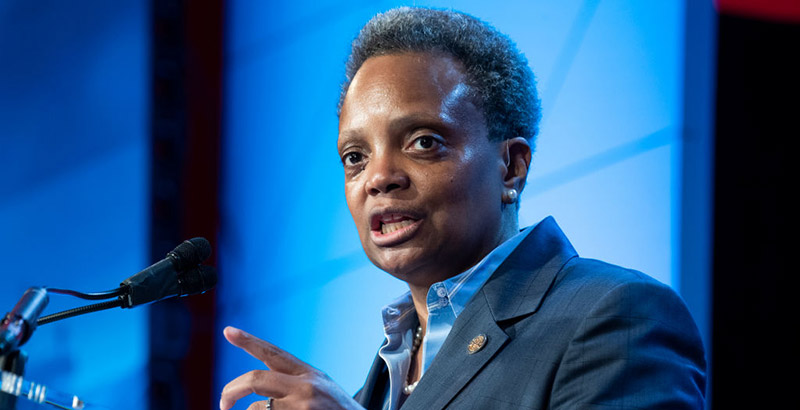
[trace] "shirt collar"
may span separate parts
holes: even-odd
[[[437,293],[439,289],[444,289],[456,316],[462,312],[465,306],[491,275],[522,241],[527,234],[536,226],[534,225],[523,230],[497,247],[474,266],[466,271],[440,282],[435,283],[429,290],[427,297],[428,304],[437,303],[441,296]],[[417,319],[416,315],[412,315],[415,311],[410,292],[406,292],[382,309],[382,315],[386,334],[405,331],[413,326]]]
[[[415,310],[410,291],[399,297],[382,309],[382,316],[384,324],[384,330],[386,334],[395,333],[400,332],[413,326],[413,321],[417,320],[416,316],[412,314]]]

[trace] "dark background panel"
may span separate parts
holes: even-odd
[[[201,235],[211,241],[212,249],[217,250],[219,166],[221,127],[222,68],[224,11],[222,1],[193,2],[186,0],[152,1],[152,53],[151,68],[152,82],[150,195],[151,201],[150,255],[152,260],[158,260],[183,240]],[[148,409],[184,409],[207,408],[218,401],[218,393],[213,390],[213,368],[215,320],[215,291],[203,295],[163,301],[150,307]],[[217,252],[213,252],[207,264],[216,266]]]
[[[798,126],[798,92],[800,24],[723,13],[719,18],[715,163],[715,201],[713,269],[713,374],[712,389],[715,408],[796,408],[800,401],[796,394],[796,377],[792,376],[798,364],[798,325],[795,290],[796,269],[793,259],[796,254],[795,224],[798,165],[796,146],[800,130]]]

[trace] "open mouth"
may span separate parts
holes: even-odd
[[[408,239],[418,227],[420,222],[420,217],[408,213],[390,212],[374,214],[371,219],[371,227],[372,235],[376,242],[382,245],[388,245]]]
[[[379,228],[381,234],[385,235],[396,231],[401,229],[412,225],[415,221],[415,220],[405,216],[396,214],[389,214],[381,217],[379,223],[380,223]]]

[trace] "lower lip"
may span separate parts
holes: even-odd
[[[418,230],[421,224],[422,220],[416,220],[412,224],[389,233],[385,234],[378,230],[371,230],[371,236],[372,240],[377,246],[381,246],[383,247],[396,245],[406,241],[413,237]]]

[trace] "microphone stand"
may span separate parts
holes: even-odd
[[[203,293],[213,287],[217,281],[216,272],[213,267],[200,265],[211,254],[211,246],[206,239],[197,237],[183,242],[160,261],[122,282],[120,288],[98,293],[85,293],[63,289],[35,287],[28,289],[14,308],[0,322],[0,406],[0,410],[15,410],[17,397],[25,397],[38,403],[49,404],[62,409],[82,410],[85,404],[75,396],[65,395],[49,390],[44,386],[24,380],[23,375],[27,355],[17,348],[26,342],[38,325],[115,307],[129,308],[171,297]],[[67,310],[38,318],[48,301],[47,292],[65,294],[89,300],[117,299]],[[164,281],[164,274],[175,274],[175,280]]]
[[[2,373],[2,378],[0,381],[0,391],[5,392],[6,390],[6,373],[22,376],[24,373],[24,368],[27,361],[27,355],[24,351],[16,350],[6,355],[0,355],[0,370]],[[17,395],[8,394],[0,394],[0,409],[3,410],[16,408]]]
[[[26,380],[20,375],[10,371],[3,370],[0,374],[0,392],[7,393],[0,395],[0,410],[15,409],[17,397],[23,397],[40,404],[48,404],[60,409],[71,410],[83,410],[85,406],[84,402],[74,395],[70,395],[48,389],[46,386]],[[20,352],[18,349],[15,353]]]
[[[16,348],[5,354],[0,354],[0,410],[16,410],[17,397],[23,397],[40,404],[49,404],[59,409],[76,410],[83,410],[86,404],[76,396],[62,393],[49,389],[45,386],[24,379],[24,370],[28,355],[23,351]],[[110,291],[97,293],[83,293],[69,290],[50,288],[30,288],[23,297],[21,302],[25,300],[28,294],[34,292],[48,292],[66,294],[86,299],[95,300],[117,298],[113,300],[79,307],[38,318],[29,316],[28,320],[35,320],[35,324],[24,329],[25,334],[21,338],[20,345],[27,341],[36,326],[84,314],[124,306],[123,296],[127,293],[124,286]],[[3,323],[11,322],[9,326],[27,326],[23,323],[19,323],[19,318],[10,314],[3,319]],[[39,309],[43,309],[47,302],[45,295]]]

